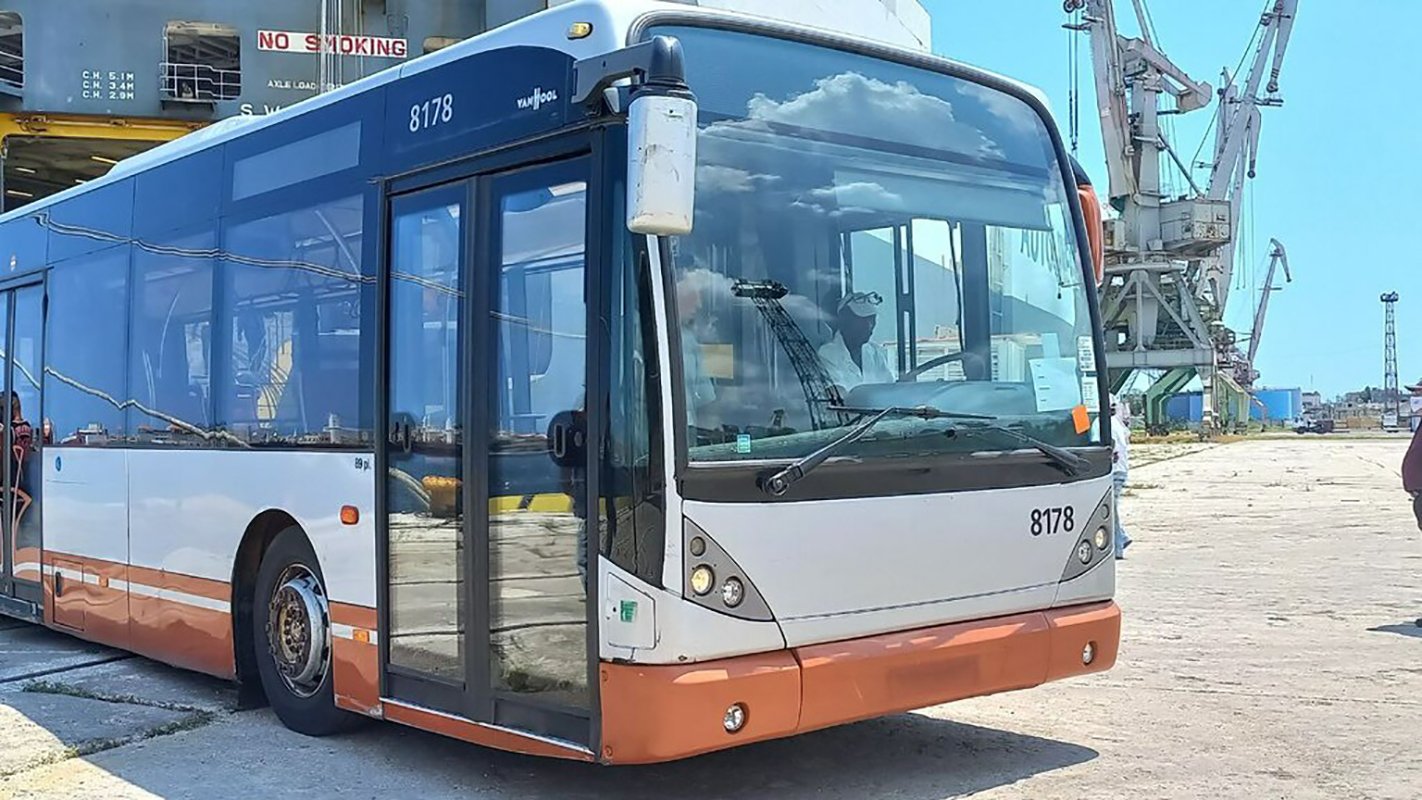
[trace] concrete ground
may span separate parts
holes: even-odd
[[[1121,660],[1110,673],[1007,695],[978,699],[662,766],[609,769],[502,754],[384,723],[341,738],[313,740],[285,731],[267,710],[237,711],[230,687],[28,627],[0,622],[0,798],[370,797],[481,798],[825,797],[924,800],[971,795],[989,798],[1416,798],[1422,795],[1422,634],[1411,622],[1422,613],[1422,543],[1398,486],[1404,440],[1323,438],[1184,448],[1154,462],[1143,448],[1124,511],[1136,543],[1121,566],[1119,600],[1126,615]]]

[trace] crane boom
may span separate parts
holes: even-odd
[[[1206,193],[1210,199],[1230,202],[1231,231],[1238,231],[1245,181],[1255,176],[1261,123],[1260,107],[1281,105],[1282,101],[1277,95],[1279,77],[1296,14],[1297,0],[1273,0],[1272,5],[1261,16],[1259,42],[1242,88],[1236,76],[1225,75],[1225,86],[1220,93],[1219,123],[1216,134],[1215,158]],[[1205,283],[1200,288],[1202,298],[1224,313],[1234,275],[1234,246],[1223,249],[1205,265]],[[1259,90],[1262,83],[1268,96],[1260,97]],[[1268,81],[1263,80],[1268,69]]]
[[[1277,266],[1282,266],[1286,282],[1291,282],[1292,278],[1285,248],[1277,239],[1271,239],[1270,263],[1265,279],[1262,292],[1254,318],[1247,354],[1248,363],[1253,366],[1259,347],[1271,294],[1282,289],[1273,285]]]
[[[1212,199],[1227,199],[1234,172],[1242,167],[1253,173],[1252,158],[1246,167],[1240,162],[1251,138],[1257,142],[1257,116],[1251,112],[1261,105],[1278,105],[1281,101],[1277,98],[1278,80],[1296,12],[1297,0],[1275,0],[1272,9],[1261,16],[1262,35],[1241,93],[1226,95],[1220,109],[1221,118],[1228,121],[1223,128],[1223,139],[1217,143],[1217,158],[1212,170],[1208,191]],[[1271,53],[1273,57],[1267,87],[1270,97],[1260,98],[1259,91]]]

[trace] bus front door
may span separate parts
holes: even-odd
[[[0,343],[3,347],[3,359],[0,363],[0,399],[0,424],[4,424],[0,442],[4,456],[0,471],[0,564],[0,611],[38,621],[43,601],[41,582],[42,546],[40,504],[40,455],[48,427],[43,423],[42,396],[44,321],[44,284],[35,282],[19,285],[0,286]]]
[[[590,158],[573,151],[564,158],[526,167],[489,172],[396,195],[389,200],[385,293],[384,514],[384,696],[480,722],[591,745],[595,691],[590,654],[589,560],[586,395],[589,358],[587,275]]]

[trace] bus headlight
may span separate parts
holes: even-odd
[[[679,591],[684,599],[714,613],[755,622],[772,622],[774,617],[752,578],[710,534],[688,518],[683,525],[683,576]]]
[[[1093,553],[1090,541],[1082,540],[1077,549],[1077,556],[1080,562],[1085,565],[1091,563]]]
[[[690,585],[695,594],[704,596],[709,593],[713,587],[715,582],[715,576],[713,571],[708,565],[699,565],[692,570],[690,577]]]
[[[1102,526],[1094,533],[1094,544],[1098,550],[1105,550],[1110,542],[1110,536],[1106,528]]]
[[[721,591],[722,599],[726,606],[733,608],[740,605],[744,597],[744,585],[737,577],[730,577],[723,583]]]

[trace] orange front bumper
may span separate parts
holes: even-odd
[[[1114,601],[948,625],[688,665],[661,666],[602,663],[603,761],[611,763],[645,763],[671,760],[738,745],[987,694],[1035,686],[1048,681],[1109,669],[1116,660],[1120,629],[1120,612]],[[737,702],[748,708],[746,725],[737,734],[728,734],[721,723],[725,710]],[[1083,663],[1083,652],[1089,642],[1096,653],[1090,664]]]

